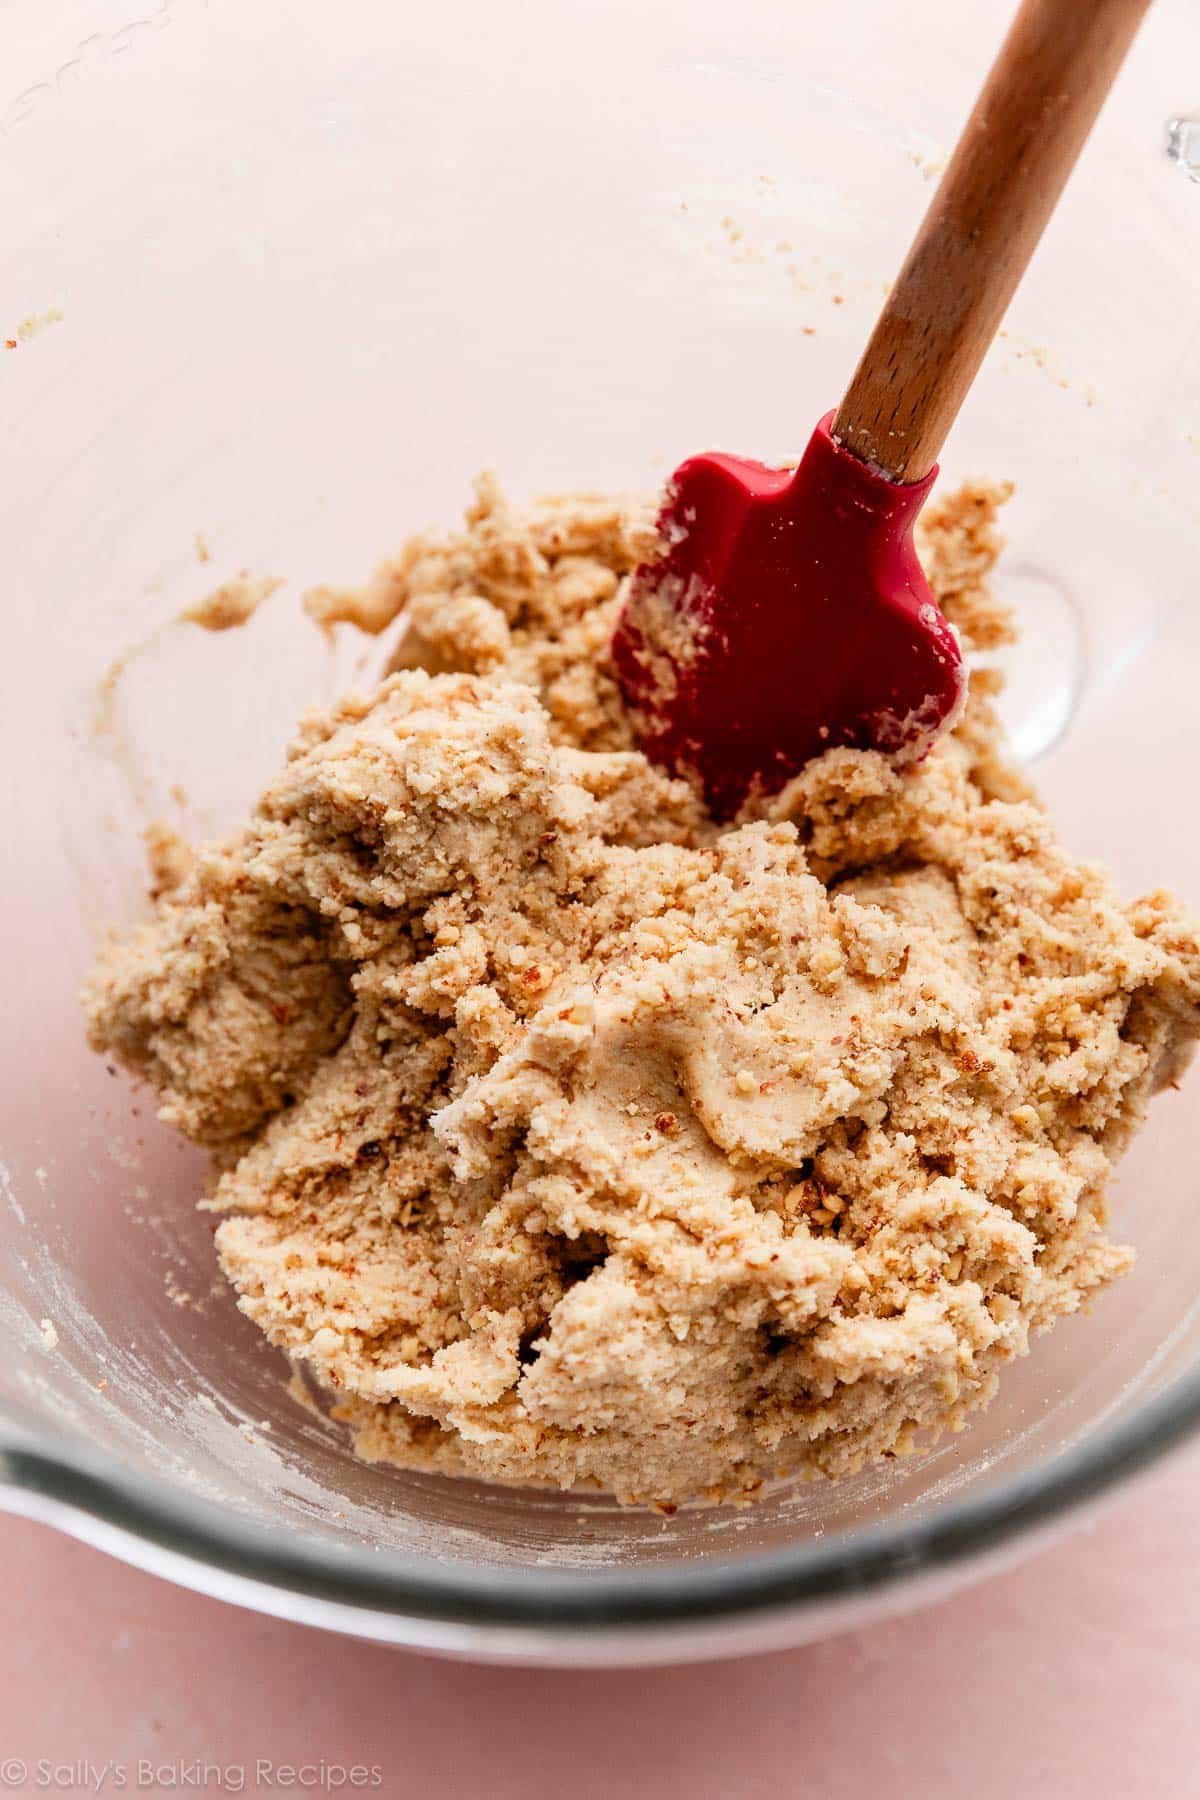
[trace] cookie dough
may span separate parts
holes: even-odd
[[[185,609],[180,615],[182,621],[196,624],[211,632],[221,632],[242,626],[252,618],[262,604],[284,584],[281,578],[257,576],[244,569],[237,575]]]
[[[1101,869],[1072,861],[1000,747],[983,670],[962,723],[920,766],[896,770],[876,754],[831,751],[757,814],[718,830],[689,787],[652,768],[633,746],[606,654],[623,580],[651,543],[645,509],[594,497],[560,499],[521,518],[484,482],[461,536],[415,542],[362,592],[309,595],[313,616],[402,631],[392,670],[376,691],[311,714],[245,830],[184,860],[149,924],[105,953],[85,991],[91,1040],[157,1089],[161,1117],[212,1152],[218,1254],[244,1311],[327,1387],[364,1458],[515,1483],[592,1487],[668,1508],[689,1497],[749,1497],[779,1474],[846,1474],[874,1458],[917,1451],[989,1398],[1002,1365],[1130,1266],[1131,1254],[1106,1236],[1104,1187],[1151,1094],[1176,1076],[1200,1027],[1200,945],[1195,924],[1162,892],[1122,906]],[[928,515],[921,544],[935,592],[975,650],[1004,641],[1009,621],[987,590],[999,489],[970,487]]]

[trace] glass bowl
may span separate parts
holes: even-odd
[[[840,391],[1007,18],[1006,0],[836,6],[753,0],[735,16],[717,0],[529,0],[522,6],[190,0],[10,1],[0,110],[0,186],[8,227],[0,358],[6,417],[0,513],[6,556],[0,725],[7,778],[0,1191],[0,1466],[6,1503],[206,1592],[382,1641],[481,1656],[564,1663],[662,1660],[803,1641],[944,1589],[1025,1548],[1200,1419],[1195,1082],[1161,1099],[1116,1184],[1115,1217],[1140,1254],[1135,1275],[1011,1369],[991,1410],[933,1453],[832,1485],[785,1487],[754,1509],[684,1510],[670,1521],[591,1498],[511,1492],[355,1464],[340,1431],[285,1390],[286,1371],[220,1282],[197,1197],[202,1165],[84,1045],[76,989],[103,927],[145,907],[141,827],[163,817],[200,836],[237,818],[276,763],[298,712],[369,671],[379,647],[322,641],[297,604],[306,583],[357,581],[412,529],[453,520],[479,467],[494,463],[515,498],[569,486],[652,488],[686,451],[713,445],[783,459]],[[945,471],[1014,477],[1003,576],[1027,633],[1010,671],[1009,719],[1073,850],[1108,861],[1126,894],[1164,882],[1199,900],[1196,551],[1200,543],[1200,190],[1185,178],[1188,130],[1167,125],[1199,106],[1200,18],[1189,0],[1159,0],[946,454]],[[287,580],[245,630],[215,637],[178,621],[180,609],[241,568]]]

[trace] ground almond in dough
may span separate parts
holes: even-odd
[[[1105,1235],[1104,1183],[1154,1089],[1175,1076],[1200,1025],[1200,948],[1195,925],[1161,892],[1122,907],[1101,870],[1065,858],[1044,815],[999,751],[982,673],[965,720],[919,767],[897,771],[876,755],[836,750],[813,764],[759,816],[717,831],[689,789],[650,767],[632,746],[606,653],[623,581],[650,541],[646,512],[599,498],[562,499],[520,519],[485,482],[461,537],[416,542],[360,595],[309,597],[323,622],[353,616],[376,631],[405,616],[395,670],[375,693],[311,715],[243,833],[198,851],[141,930],[103,956],[85,994],[92,1041],[155,1085],[164,1119],[214,1152],[218,1252],[246,1313],[333,1390],[363,1457],[519,1483],[602,1487],[631,1502],[750,1495],[781,1472],[841,1473],[928,1441],[990,1396],[1001,1365],[1131,1262]],[[976,648],[1004,641],[1009,622],[987,591],[999,490],[972,487],[926,516],[921,549],[945,609]]]

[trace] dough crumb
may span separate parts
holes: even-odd
[[[149,897],[155,901],[178,888],[190,873],[194,859],[191,847],[181,832],[167,821],[157,820],[147,825],[143,833],[149,879],[148,888]]]
[[[31,313],[23,317],[15,329],[14,333],[5,340],[10,348],[30,342],[54,325],[62,322],[64,316],[62,310],[57,306],[52,306],[37,312]]]
[[[1133,1253],[1107,1236],[1106,1183],[1155,1091],[1176,1080],[1200,1029],[1200,948],[1195,921],[1161,891],[1123,905],[1101,869],[1069,859],[999,738],[993,674],[976,671],[966,716],[920,765],[896,768],[874,753],[831,750],[754,815],[718,829],[691,788],[652,767],[634,747],[607,652],[625,581],[652,541],[649,507],[594,495],[556,498],[518,514],[490,477],[481,480],[462,532],[416,539],[357,596],[307,596],[312,616],[401,634],[379,689],[311,712],[245,827],[168,871],[151,921],[102,956],[84,995],[92,1043],[155,1086],[163,1119],[212,1152],[217,1251],[245,1314],[330,1393],[364,1459],[521,1484],[598,1489],[669,1512],[688,1498],[750,1502],[779,1476],[845,1476],[882,1457],[917,1455],[991,1399],[1005,1364],[1129,1268]],[[928,513],[920,544],[943,609],[977,650],[1007,641],[1013,624],[988,588],[1003,486],[972,484]]]
[[[181,621],[193,623],[213,632],[220,632],[238,627],[248,622],[263,603],[284,584],[282,578],[258,576],[243,571],[185,609],[179,614]]]

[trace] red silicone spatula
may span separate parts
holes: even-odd
[[[839,409],[820,422],[797,469],[785,471],[718,453],[693,457],[674,473],[660,517],[661,556],[635,572],[612,644],[617,673],[642,746],[655,761],[699,776],[715,815],[730,818],[753,790],[776,791],[813,756],[834,745],[878,748],[902,760],[920,757],[956,716],[966,688],[960,649],[922,574],[912,543],[913,523],[937,473],[935,461],[1150,0],[1025,0],[981,93]]]

